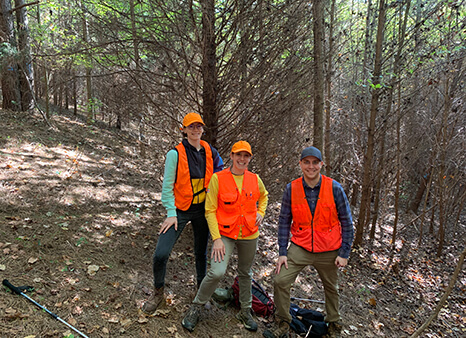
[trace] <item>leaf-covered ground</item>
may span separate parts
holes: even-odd
[[[165,150],[157,148],[158,142],[146,148],[142,157],[140,145],[123,133],[86,125],[71,117],[55,115],[52,119],[54,128],[49,128],[39,115],[0,111],[0,277],[18,286],[29,285],[35,289],[29,296],[90,337],[260,337],[268,322],[260,317],[258,333],[245,331],[234,317],[237,310],[232,305],[224,310],[213,305],[202,314],[202,320],[192,334],[182,328],[181,319],[195,293],[191,230],[188,226],[170,257],[167,274],[167,304],[156,316],[148,317],[140,312],[141,305],[150,295],[152,282],[151,261],[157,238],[157,229],[165,214],[160,202],[160,191]],[[435,308],[449,282],[464,244],[465,232],[464,220],[448,231],[444,253],[440,259],[435,259],[435,239],[426,234],[423,246],[416,250],[417,231],[414,225],[402,226],[394,254],[390,248],[392,216],[388,212],[383,218],[373,248],[353,250],[349,266],[341,272],[341,304],[345,337],[396,337],[409,336],[423,323]],[[2,287],[0,291],[0,331],[2,337],[51,337],[78,336],[75,332],[25,299]],[[464,337],[466,333],[466,278],[463,269],[451,295],[435,321],[424,333],[423,337]],[[272,200],[263,226],[254,271],[254,278],[272,293],[273,268],[277,253],[275,235],[280,204]],[[314,269],[308,268],[302,273],[293,289],[294,297],[323,301],[321,285]],[[233,283],[235,260],[220,287],[226,287]],[[324,311],[321,303],[301,301],[299,305]]]

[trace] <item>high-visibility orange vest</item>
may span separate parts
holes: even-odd
[[[309,251],[317,253],[331,251],[339,249],[342,243],[341,228],[335,204],[332,186],[332,179],[322,175],[322,181],[314,216],[312,216],[305,194],[302,179],[302,177],[292,181],[291,188],[291,207],[293,222],[291,228],[292,237],[291,241]]]
[[[257,205],[260,195],[258,180],[257,175],[246,170],[244,173],[243,182],[241,191],[238,189],[232,173],[229,168],[217,173],[218,179],[218,205],[216,213],[220,234],[230,238],[237,239],[241,230],[242,237],[246,237],[250,236],[258,231],[258,226],[256,225]]]
[[[175,147],[178,153],[178,160],[176,180],[174,186],[175,205],[177,209],[185,211],[190,207],[194,197],[194,194],[191,180],[187,155],[184,145],[181,143]],[[207,189],[209,183],[213,173],[213,164],[212,151],[210,145],[201,139],[200,144],[205,149],[206,159],[206,164],[204,180],[204,188]]]

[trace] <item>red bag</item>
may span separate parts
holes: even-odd
[[[275,310],[275,306],[273,301],[264,289],[252,278],[252,310],[259,316],[266,317],[266,318],[274,314]],[[232,286],[234,299],[235,303],[238,307],[240,306],[239,297],[239,287],[238,276],[237,276]]]

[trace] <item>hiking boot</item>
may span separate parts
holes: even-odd
[[[194,329],[199,320],[200,313],[202,305],[196,304],[192,304],[182,321],[182,326],[188,330],[188,331],[192,332]]]
[[[147,314],[153,314],[162,303],[165,299],[164,291],[164,287],[160,287],[162,288],[154,288],[154,291],[151,297],[144,303],[142,307],[142,311]]]
[[[326,335],[323,337],[330,338],[341,338],[342,324],[338,322],[329,322],[328,325],[328,331]]]
[[[236,318],[241,322],[242,322],[245,328],[250,331],[257,331],[258,326],[253,317],[251,308],[246,308],[239,310],[241,311],[237,313]]]
[[[285,338],[289,337],[289,325],[288,323],[284,321],[280,321],[280,323],[273,328],[272,329],[268,329],[263,332],[263,336],[266,338]]]

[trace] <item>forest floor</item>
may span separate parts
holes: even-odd
[[[221,310],[214,305],[203,313],[200,322],[192,334],[183,329],[181,320],[193,297],[195,290],[191,226],[185,229],[169,260],[166,282],[167,299],[165,307],[152,318],[143,314],[139,309],[152,292],[152,255],[156,245],[158,228],[165,215],[160,199],[164,154],[155,144],[142,156],[137,142],[122,132],[86,125],[70,116],[55,114],[51,120],[55,128],[48,127],[40,115],[0,111],[0,279],[7,279],[16,286],[31,285],[35,291],[27,293],[31,298],[90,337],[260,337],[269,322],[260,317],[258,333],[247,332],[234,317],[237,310],[233,305]],[[341,273],[341,306],[345,337],[407,337],[422,325],[438,304],[450,280],[464,245],[465,231],[464,217],[453,229],[449,229],[441,258],[435,258],[437,241],[429,234],[425,235],[423,245],[417,249],[418,229],[408,222],[415,216],[401,216],[396,249],[392,249],[390,242],[394,216],[387,211],[373,245],[353,250],[349,264]],[[75,332],[24,298],[2,287],[0,291],[0,337],[78,337]],[[464,337],[466,333],[466,277],[463,269],[451,294],[436,320],[423,332],[422,337]],[[265,221],[261,227],[261,235],[253,271],[254,277],[269,293],[273,292],[272,283],[277,252],[276,237],[279,201],[271,199]],[[323,301],[322,287],[315,271],[309,267],[300,276],[292,291],[294,297]],[[233,282],[236,262],[233,258],[232,266],[219,287],[229,287]],[[323,305],[318,302],[300,301],[300,306],[323,311]]]

